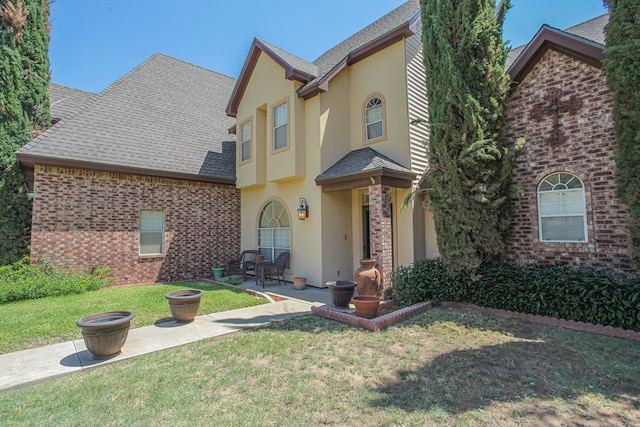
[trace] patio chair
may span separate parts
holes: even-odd
[[[246,281],[247,272],[252,271],[255,273],[256,255],[261,253],[257,250],[242,250],[240,258],[228,261],[226,265],[226,273],[228,276],[237,275],[242,275],[244,280]]]
[[[258,285],[262,285],[263,289],[265,286],[265,280],[268,278],[274,280],[278,280],[278,283],[286,283],[284,275],[284,271],[290,259],[290,252],[281,252],[274,262],[266,262],[258,263],[256,271],[256,280]]]

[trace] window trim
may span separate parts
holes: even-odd
[[[139,251],[139,256],[145,257],[149,257],[160,256],[165,254],[165,240],[166,218],[165,211],[157,209],[141,209],[139,215],[139,229],[138,231],[139,243],[138,247]],[[142,233],[150,233],[160,234],[161,238],[160,248],[160,252],[146,253],[142,252]],[[142,227],[143,217],[143,212],[157,212],[161,213],[162,226],[162,230],[147,231],[143,231]]]
[[[289,130],[290,118],[290,112],[289,101],[288,97],[274,104],[271,109],[271,130],[272,128],[271,137],[272,138],[271,145],[271,149],[272,153],[279,152],[288,149],[290,146],[290,134]],[[284,106],[282,105],[286,106],[286,123],[278,127],[286,126],[286,145],[276,148],[276,131],[275,120],[276,116],[275,112],[278,107]]]
[[[538,183],[536,190],[537,211],[538,223],[538,240],[542,243],[570,243],[575,244],[588,243],[587,211],[586,204],[586,194],[584,182],[574,173],[563,171],[559,171],[545,175]],[[550,193],[559,192],[561,191],[569,191],[573,192],[582,191],[582,214],[542,214],[541,203],[541,193]],[[553,240],[543,239],[543,218],[558,218],[579,217],[582,216],[582,221],[584,240]],[[580,188],[572,189],[547,190],[541,191],[540,188],[544,181],[555,175],[559,175],[560,174],[569,175],[578,180],[581,186]]]
[[[238,164],[242,164],[249,163],[253,160],[253,122],[251,117],[244,121],[239,124],[238,129],[239,129],[238,136]],[[242,148],[245,143],[249,143],[249,155],[247,159],[243,159],[243,152]],[[243,141],[243,126],[249,126],[249,139]]]
[[[377,92],[369,95],[365,100],[362,107],[363,131],[363,139],[364,145],[370,144],[383,141],[387,139],[386,111],[386,101],[383,95]],[[382,125],[382,132],[380,136],[373,138],[369,139],[367,129],[369,125],[367,122],[367,116],[368,106],[370,102],[375,99],[379,99],[382,116],[380,121]]]
[[[288,206],[281,200],[277,198],[270,198],[262,204],[258,212],[258,216],[256,224],[256,248],[265,255],[265,261],[268,260],[267,255],[262,252],[262,249],[270,249],[272,261],[276,261],[274,255],[276,250],[286,250],[291,252],[292,237],[291,234],[293,229],[292,216]],[[282,212],[287,215],[289,225],[288,227],[261,227],[261,220],[264,212],[268,205],[273,202],[279,203],[282,207]],[[271,245],[273,246],[260,246],[260,230],[267,230],[272,231],[283,228],[287,228],[289,231],[289,236],[288,247]],[[287,266],[287,270],[289,270],[291,266]]]

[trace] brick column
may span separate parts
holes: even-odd
[[[382,274],[385,298],[390,297],[391,291],[391,282],[390,278],[393,263],[392,238],[391,209],[391,196],[390,187],[378,184],[369,186],[370,235],[371,249],[370,247],[371,258],[377,260],[377,267]]]

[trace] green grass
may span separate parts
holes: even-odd
[[[303,316],[266,327],[199,342],[84,371],[63,378],[0,394],[0,424],[42,426],[129,425],[312,426],[319,425],[364,426],[439,426],[640,425],[640,343],[493,317],[485,314],[435,308],[376,334],[314,316]]]
[[[80,330],[75,323],[80,318],[93,313],[115,310],[132,310],[136,315],[132,322],[132,327],[151,325],[158,321],[169,320],[171,313],[168,303],[164,295],[170,291],[189,288],[204,290],[198,313],[200,315],[267,303],[265,299],[257,298],[247,293],[207,282],[184,282],[180,283],[114,288],[107,288],[82,294],[61,296],[8,303],[0,305],[0,312],[2,316],[2,328],[0,328],[0,354],[73,339],[82,339]]]

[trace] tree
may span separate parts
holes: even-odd
[[[616,176],[618,195],[629,211],[628,228],[632,245],[630,255],[636,265],[640,266],[640,17],[640,3],[636,0],[607,0],[606,3],[610,12],[609,22],[606,28],[606,41],[604,67],[606,75],[606,82],[613,95],[613,105],[612,114],[614,122],[614,132],[617,144],[616,161]]]
[[[48,49],[49,41],[49,30],[48,26],[49,8],[48,0],[0,0],[0,86],[2,90],[0,94],[0,265],[11,263],[28,253],[31,218],[31,206],[27,196],[25,181],[14,153],[19,148],[50,125],[49,103],[48,99],[49,69]]]
[[[497,257],[503,252],[510,223],[510,204],[509,193],[513,163],[522,143],[509,150],[498,137],[503,123],[509,80],[504,68],[508,50],[502,40],[502,26],[505,14],[510,6],[509,1],[501,2],[496,12],[495,0],[421,0],[421,6],[423,47],[430,123],[429,170],[425,178],[428,183],[429,207],[433,213],[440,254],[450,273],[475,273],[483,261]]]

